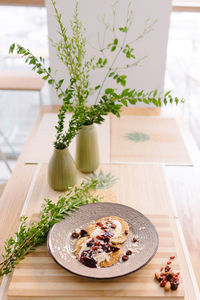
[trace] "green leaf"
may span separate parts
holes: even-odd
[[[157,90],[155,90],[153,94],[153,97],[156,97],[157,93]]]
[[[13,52],[15,48],[15,44],[14,43],[10,46],[9,51],[9,53],[13,53]]]
[[[43,70],[40,69],[36,72],[39,74],[43,74],[44,73]]]
[[[126,86],[126,80],[123,78],[121,78],[120,82],[122,86]]]
[[[125,107],[126,106],[127,108],[128,105],[127,100],[123,99],[121,101],[122,105],[123,103]]]
[[[126,27],[120,27],[119,30],[123,32],[127,32],[128,30],[129,29],[125,26]]]
[[[126,90],[125,88],[122,92],[121,96],[123,97],[128,95],[129,94],[129,90],[130,90],[128,87]]]
[[[115,38],[113,43],[114,45],[118,45],[118,40],[119,39]]]
[[[49,77],[49,75],[47,75],[41,78],[44,80],[47,80]]]
[[[165,93],[164,96],[165,97],[166,97],[172,92],[170,91],[169,91]]]
[[[95,90],[98,90],[101,86],[102,85],[97,85],[95,88]]]
[[[109,75],[109,77],[112,77],[115,73],[116,72],[111,72]]]
[[[105,58],[103,62],[104,67],[107,63],[107,59]]]
[[[54,82],[53,78],[52,80],[51,78],[49,81],[48,79],[48,84],[52,85]]]
[[[137,96],[139,97],[142,96],[143,92],[143,90],[139,92]]]
[[[62,85],[64,81],[64,79],[60,79],[62,80],[59,80],[57,87],[58,88],[60,88]]]
[[[105,94],[112,94],[114,91],[115,90],[111,88],[107,88],[105,91]]]

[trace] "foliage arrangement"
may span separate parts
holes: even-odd
[[[98,184],[98,180],[91,178],[86,180],[83,180],[79,187],[72,188],[68,186],[66,193],[60,197],[56,204],[49,199],[45,199],[45,201],[41,209],[38,222],[33,222],[29,224],[27,216],[23,216],[20,221],[19,231],[15,233],[15,237],[10,237],[5,243],[4,254],[2,254],[2,261],[0,264],[0,277],[11,272],[15,267],[24,257],[28,253],[34,250],[38,246],[42,244],[46,241],[47,235],[52,226],[66,217],[78,209],[83,205],[100,201],[99,196],[95,197],[88,192],[92,189],[95,189]]]
[[[147,21],[143,32],[133,41],[127,43],[127,38],[133,19],[130,4],[128,7],[126,21],[123,26],[116,26],[116,5],[112,6],[113,16],[113,24],[104,23],[105,27],[102,40],[98,34],[99,47],[97,56],[93,56],[88,61],[86,58],[86,44],[85,31],[79,17],[78,10],[78,6],[76,3],[73,19],[70,24],[71,28],[71,34],[67,33],[67,29],[63,24],[62,17],[56,7],[56,2],[51,0],[55,13],[59,28],[58,33],[60,38],[58,42],[51,41],[57,52],[58,57],[66,67],[69,77],[69,83],[67,88],[63,89],[64,78],[57,81],[53,78],[51,67],[45,67],[45,62],[42,57],[37,58],[27,49],[18,44],[11,44],[9,52],[13,53],[16,48],[16,52],[24,57],[26,63],[33,65],[32,69],[39,74],[42,74],[44,80],[48,80],[48,83],[54,87],[59,97],[62,101],[62,105],[58,115],[58,123],[56,127],[57,135],[54,145],[56,149],[63,149],[67,147],[83,125],[90,125],[94,123],[101,124],[104,120],[105,115],[111,113],[119,117],[122,106],[134,105],[139,102],[147,104],[152,104],[158,107],[174,102],[177,104],[181,101],[177,97],[173,98],[170,91],[164,93],[160,93],[156,90],[149,92],[141,90],[126,88],[127,75],[124,74],[124,70],[139,65],[144,58],[136,59],[133,45],[153,29],[154,24]],[[102,81],[95,86],[91,86],[90,81],[90,75],[100,69],[105,71],[105,75]],[[64,123],[66,111],[73,113],[70,121],[68,131],[64,132]],[[103,89],[108,78],[113,80],[114,86],[119,85],[120,89],[114,87]],[[96,96],[95,105],[87,106],[89,95]],[[120,66],[116,64],[121,56],[126,61],[125,65]],[[107,33],[111,31],[114,37],[111,41],[106,42]]]

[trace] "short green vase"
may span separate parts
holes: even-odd
[[[49,162],[48,167],[48,183],[52,189],[60,191],[62,191],[66,190],[67,186],[73,186],[76,184],[77,180],[77,170],[73,159],[67,147],[64,149],[54,149],[54,152]]]
[[[78,133],[76,143],[76,165],[79,170],[84,173],[90,173],[95,171],[99,166],[99,151],[98,138],[97,131],[94,125],[94,124],[90,125],[86,125],[82,127]]]

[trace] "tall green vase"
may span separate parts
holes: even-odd
[[[76,165],[79,170],[84,173],[89,173],[94,171],[98,168],[99,164],[99,151],[98,140],[97,131],[94,125],[94,124],[90,125],[87,125],[82,127],[80,131],[78,133],[76,143]]]
[[[55,190],[60,190],[58,191],[66,190],[67,185],[72,186],[76,185],[77,179],[77,170],[73,159],[67,147],[64,149],[54,149],[54,152],[49,162],[48,167],[48,182],[51,188]]]

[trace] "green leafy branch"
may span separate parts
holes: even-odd
[[[152,104],[157,107],[161,107],[163,104],[166,105],[175,102],[177,106],[179,102],[183,103],[185,99],[178,99],[177,97],[173,98],[171,94],[171,90],[165,93],[159,93],[157,89],[153,91],[147,92],[143,90],[139,90],[127,88],[123,90],[120,94],[117,94],[114,89],[109,88],[105,90],[105,95],[101,98],[105,101],[113,101],[113,100],[118,103],[120,103],[124,106],[128,106],[128,104],[134,105],[138,103],[139,102],[141,102],[145,104]]]
[[[72,36],[67,34],[67,30],[62,21],[62,15],[58,12],[55,1],[51,0],[56,16],[57,21],[59,26],[59,30],[58,32],[60,39],[58,43],[52,42],[53,46],[57,49],[58,57],[66,66],[70,76],[72,78],[75,80],[76,93],[74,96],[74,103],[85,103],[86,100],[89,94],[88,89],[89,73],[90,65],[90,61],[84,62],[85,54],[85,50],[86,40],[83,33],[85,31],[79,18],[78,9],[78,3],[76,3],[74,13],[73,20],[71,23]]]
[[[56,139],[56,140],[54,143],[55,148],[58,149],[65,149],[66,147],[65,139],[66,139],[65,135],[63,134],[65,117],[67,111],[72,112],[74,111],[73,104],[71,101],[74,93],[74,88],[75,80],[73,79],[71,79],[69,88],[67,89],[65,93],[65,97],[63,99],[63,104],[59,110],[58,117],[58,123],[55,127],[57,132]],[[71,135],[71,140],[68,136],[67,141],[68,145],[73,137],[73,135]]]
[[[107,47],[106,48],[113,52],[117,49],[119,49],[118,50],[111,63],[107,72],[106,73],[104,78],[101,84],[100,83],[100,88],[97,95],[95,102],[96,105],[98,101],[101,94],[101,92],[108,77],[112,77],[112,76],[109,75],[111,74],[113,70],[113,68],[120,54],[123,50],[126,40],[128,31],[130,28],[132,24],[132,10],[130,10],[130,2],[127,9],[127,14],[126,23],[124,27],[120,27],[119,30],[125,33],[124,36],[122,43],[119,47],[119,43],[118,39],[115,36],[113,43],[109,43]],[[124,79],[126,78],[126,75],[123,75],[119,76],[118,74],[117,83],[122,82],[125,87],[125,83]],[[104,53],[104,49],[100,49],[101,52]],[[114,34],[115,33],[115,29],[113,29]],[[115,13],[115,10],[113,10],[113,13]],[[117,79],[115,78],[113,76],[113,79]],[[122,80],[121,77],[121,76],[123,76]]]
[[[72,213],[77,210],[83,205],[100,201],[98,197],[94,197],[88,192],[92,189],[95,189],[98,184],[98,180],[92,178],[82,181],[81,185],[75,188],[67,187],[66,193],[60,197],[56,203],[49,199],[45,199],[41,209],[38,222],[33,222],[29,224],[27,216],[23,216],[20,221],[19,231],[15,233],[15,237],[10,237],[5,243],[4,254],[2,254],[2,261],[0,264],[0,276],[10,273],[22,259],[24,259],[25,255],[32,251],[36,249],[36,247],[42,244],[46,241],[47,235],[52,226],[66,217]]]
[[[31,53],[29,49],[25,49],[25,48],[18,44],[13,43],[10,47],[9,49],[9,53],[12,54],[16,48],[17,55],[18,54],[22,55],[25,59],[25,63],[28,63],[29,65],[33,65],[32,70],[33,70],[38,74],[40,75],[43,74],[43,77],[41,77],[45,80],[48,80],[48,83],[54,87],[57,92],[60,92],[60,97],[62,96],[64,97],[65,96],[65,92],[63,91],[61,87],[63,83],[64,80],[63,79],[56,82],[52,75],[51,69],[50,67],[46,68],[45,65],[45,59],[40,56],[40,58],[39,59]]]
[[[144,36],[148,34],[152,31],[154,30],[155,25],[157,22],[157,20],[155,20],[151,22],[149,18],[148,18],[145,23],[145,25],[142,33],[137,36],[136,39],[135,39],[129,43],[129,45],[133,44],[144,37]]]
[[[74,111],[74,112],[69,122],[69,124],[68,131],[62,133],[62,142],[63,146],[68,147],[73,138],[77,135],[78,132],[87,121],[87,106],[82,105],[78,105]],[[57,145],[57,140],[54,145],[55,145],[58,150],[60,146],[59,140]],[[63,149],[62,147],[61,149]]]
[[[178,99],[177,97],[173,98],[170,91],[164,93],[160,93],[156,90],[148,92],[146,92],[143,90],[139,90],[126,88],[120,93],[118,95],[114,89],[110,88],[106,89],[104,94],[101,98],[98,105],[94,105],[89,107],[88,108],[87,114],[85,114],[85,119],[88,125],[95,123],[100,124],[104,121],[104,116],[109,114],[110,112],[120,118],[120,114],[122,106],[128,106],[128,104],[134,105],[140,102],[146,104],[152,104],[157,107],[161,107],[163,105],[171,104],[175,102],[176,104],[184,102],[184,99]]]

